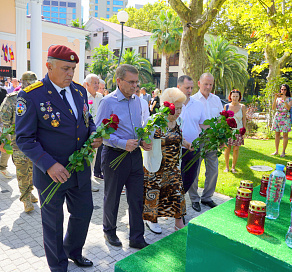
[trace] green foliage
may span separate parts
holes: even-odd
[[[85,26],[82,21],[81,24],[79,18],[76,18],[76,20],[72,20],[71,23],[72,26],[75,27],[81,28],[84,29],[85,27]]]
[[[156,89],[156,85],[154,83],[150,82],[146,83],[140,84],[140,88],[145,87],[148,94],[151,94],[153,90],[154,91]]]
[[[92,59],[92,63],[90,67],[90,72],[101,76],[102,79],[105,79],[110,71],[117,61],[117,58],[115,57],[113,52],[109,50],[108,45],[104,46],[100,44],[98,48],[94,48],[94,53]]]
[[[214,77],[215,83],[215,90],[218,90],[218,88],[225,90],[230,91],[235,88],[238,89],[243,90],[249,77],[247,71],[246,57],[244,55],[238,54],[236,48],[232,46],[230,42],[219,36],[216,41],[212,36],[210,44],[206,44],[206,50],[209,62],[207,69]]]
[[[128,13],[129,17],[129,18],[125,25],[133,28],[142,30],[150,32],[152,32],[153,26],[150,25],[150,21],[154,19],[155,16],[159,15],[161,10],[167,10],[171,9],[174,14],[176,13],[168,6],[166,2],[162,1],[160,3],[160,1],[152,4],[148,4],[144,5],[141,9],[137,9],[132,7],[123,9]],[[119,24],[119,22],[117,19],[117,15],[114,15],[109,19],[106,20],[108,21]],[[107,19],[102,19],[105,20]]]
[[[3,148],[4,148],[7,154],[13,154],[13,149],[11,145],[11,141],[9,135],[13,135],[15,132],[15,124],[14,124],[8,128],[3,128],[2,135],[1,133],[0,140],[0,144],[4,144]]]

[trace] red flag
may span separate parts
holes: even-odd
[[[12,44],[9,49],[10,56],[11,60],[12,60],[16,59],[14,58],[14,54]]]

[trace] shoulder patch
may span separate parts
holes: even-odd
[[[38,81],[34,83],[25,88],[24,91],[27,93],[39,87],[43,86],[43,82],[39,81]]]
[[[83,87],[84,89],[83,85],[82,85],[79,83],[75,81],[72,82],[75,84],[77,84]]]

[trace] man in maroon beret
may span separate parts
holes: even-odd
[[[44,191],[52,181],[63,183],[49,202],[42,207],[42,219],[45,253],[51,271],[66,272],[68,265],[68,258],[74,261],[76,265],[83,267],[93,266],[92,262],[82,256],[82,250],[86,237],[93,209],[91,186],[91,168],[84,162],[84,171],[69,173],[65,168],[68,163],[69,156],[75,151],[80,149],[88,138],[96,129],[95,125],[89,112],[88,102],[86,90],[79,84],[72,81],[76,65],[79,61],[77,54],[68,47],[61,45],[50,46],[48,53],[48,59],[46,64],[48,72],[44,79],[33,84],[19,92],[16,109],[16,141],[19,148],[33,163],[33,183],[38,190],[41,206],[50,190]],[[70,216],[66,234],[63,241],[63,206],[65,199]],[[102,137],[95,140],[92,145],[96,148],[102,144]]]

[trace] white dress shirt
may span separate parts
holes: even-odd
[[[185,140],[191,143],[197,138],[198,138],[200,133],[201,133],[201,129],[199,125],[202,124],[205,120],[205,111],[204,106],[201,102],[196,100],[191,97],[189,101],[186,106],[183,103],[182,110],[180,116],[183,120],[182,124],[182,128],[183,136]]]
[[[59,94],[63,101],[63,97],[60,92],[61,92],[61,90],[65,89],[66,91],[65,93],[67,101],[68,101],[74,114],[77,120],[78,118],[78,113],[73,97],[69,86],[64,88],[61,88],[55,84],[50,80],[52,84],[55,88]]]
[[[220,112],[224,109],[223,108],[221,101],[219,97],[211,93],[209,95],[207,99],[203,96],[200,90],[197,93],[192,96],[191,97],[198,101],[202,102],[203,105],[205,110],[205,115],[206,119],[210,119],[216,117],[218,117]]]
[[[142,112],[142,124],[143,126],[146,125],[147,120],[150,115],[148,104],[146,100],[141,97],[140,97]]]
[[[89,104],[89,111],[92,116],[94,121],[95,121],[98,108],[100,102],[103,97],[103,95],[101,93],[97,92],[94,98],[87,90],[88,102],[91,100],[92,102],[92,104]]]

